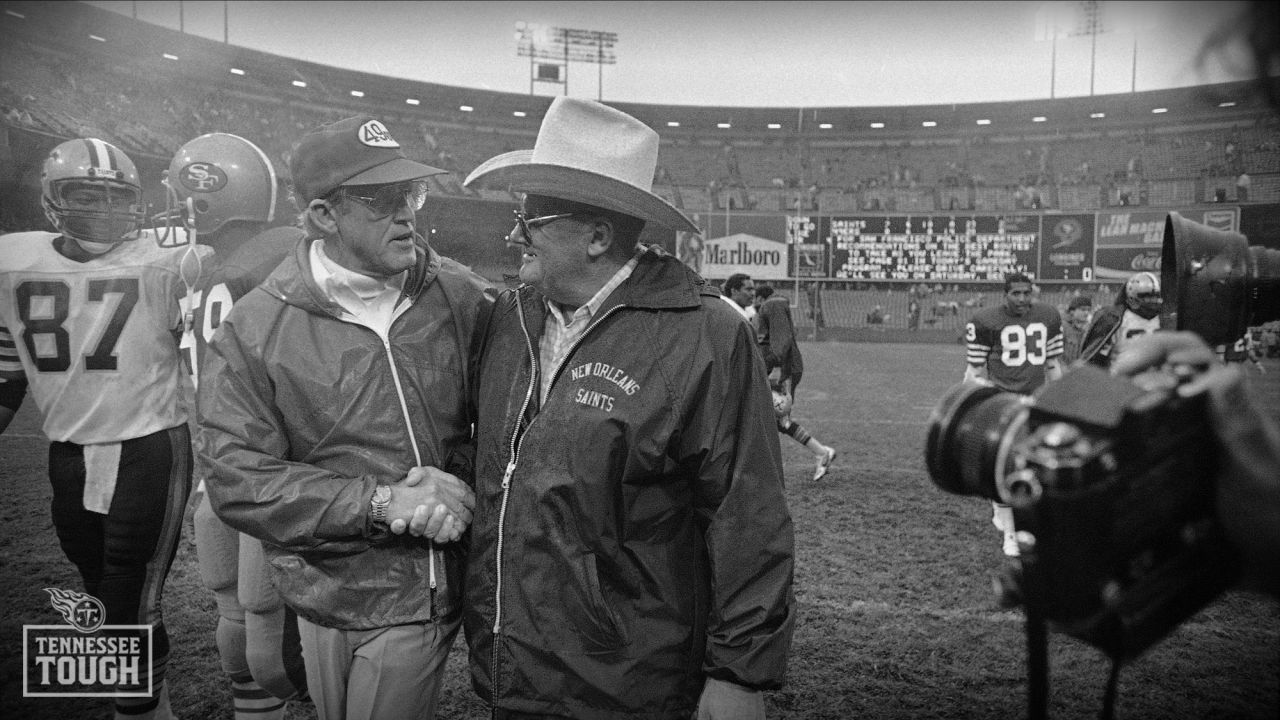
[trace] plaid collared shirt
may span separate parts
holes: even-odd
[[[588,302],[575,310],[566,324],[564,314],[559,305],[550,300],[545,300],[548,311],[544,326],[544,332],[539,344],[540,378],[540,404],[545,403],[550,387],[551,379],[571,348],[584,333],[592,318],[608,296],[630,276],[635,268],[643,248],[637,248],[636,254],[603,286],[596,293]]]

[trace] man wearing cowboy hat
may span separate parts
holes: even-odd
[[[521,247],[520,287],[502,294],[484,326],[473,360],[478,384],[476,498],[464,614],[474,685],[501,718],[690,718],[763,718],[762,690],[781,686],[794,625],[792,587],[794,537],[783,491],[780,452],[765,368],[750,325],[718,298],[717,291],[671,255],[636,242],[647,221],[678,231],[700,232],[686,216],[650,191],[660,142],[655,132],[634,118],[596,102],[559,96],[550,105],[533,150],[507,153],[486,161],[466,179],[469,186],[485,181],[526,193],[507,242]]]
[[[457,475],[469,476],[471,431],[466,354],[478,316],[487,304],[483,279],[431,249],[414,228],[426,191],[423,179],[443,171],[408,160],[382,121],[358,115],[304,134],[293,154],[290,170],[306,236],[264,281],[237,301],[208,345],[199,382],[199,458],[212,508],[225,523],[262,541],[275,585],[285,603],[296,612],[309,689],[320,720],[432,718],[447,656],[460,624],[463,548],[455,541],[469,523],[472,492]]]

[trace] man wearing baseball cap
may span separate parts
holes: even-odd
[[[651,191],[660,140],[653,130],[628,115],[597,102],[561,96],[551,102],[533,149],[506,153],[484,162],[465,183],[487,182],[525,193],[507,242],[521,248],[520,286],[499,296],[474,359],[478,384],[475,522],[472,527],[464,621],[469,642],[473,685],[500,718],[690,718],[763,718],[762,690],[781,687],[794,626],[793,529],[783,490],[780,451],[766,369],[750,324],[719,298],[719,292],[670,254],[637,242],[646,222],[685,232],[700,232],[686,216]]]
[[[213,509],[227,524],[261,540],[280,596],[297,613],[309,688],[320,719],[433,717],[447,654],[460,625],[462,548],[455,542],[470,522],[474,494],[458,476],[470,477],[470,422],[465,355],[479,311],[488,304],[484,280],[432,250],[415,230],[415,212],[424,204],[425,178],[443,171],[409,160],[380,120],[356,116],[311,131],[296,145],[291,165],[294,193],[306,236],[264,282],[237,302],[208,346],[199,384],[199,460]]]
[[[1071,365],[1080,357],[1085,332],[1089,324],[1093,309],[1091,297],[1086,295],[1078,295],[1071,298],[1067,306],[1062,326],[1063,330],[1064,346],[1063,354],[1059,362],[1065,367]]]

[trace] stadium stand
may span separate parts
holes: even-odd
[[[657,129],[662,137],[655,191],[689,212],[778,213],[1094,211],[1112,207],[1167,207],[1219,203],[1262,209],[1280,203],[1280,126],[1271,111],[1244,82],[1117,95],[1012,102],[898,107],[751,108],[610,103]],[[503,188],[467,189],[458,181],[482,160],[508,150],[531,146],[550,98],[418,82],[349,71],[242,48],[148,24],[80,3],[7,2],[0,18],[0,171],[0,230],[30,229],[44,224],[37,204],[40,163],[48,149],[66,138],[91,135],[116,143],[138,161],[154,211],[162,210],[158,179],[172,152],[187,139],[212,130],[238,133],[263,146],[283,174],[293,141],[309,128],[360,112],[372,112],[397,126],[409,157],[453,171],[432,183],[431,224],[435,240],[492,278],[501,277],[499,233],[517,199]],[[827,328],[859,328],[871,307],[882,305],[893,327],[905,328],[909,294],[891,282],[859,290],[834,281],[823,285]],[[993,301],[1000,289],[972,285],[963,291],[935,293],[921,301],[921,332],[955,334],[965,313],[936,313],[938,307]],[[1062,305],[1075,287],[1045,285],[1046,300]],[[804,292],[790,291],[801,325],[808,316]],[[463,218],[448,205],[459,201],[471,216]],[[293,215],[283,192],[281,218]]]

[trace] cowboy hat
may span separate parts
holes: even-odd
[[[543,120],[533,149],[508,152],[489,159],[473,170],[463,183],[469,187],[483,180],[500,182],[520,192],[554,197],[608,209],[678,230],[700,233],[700,229],[679,210],[651,191],[659,149],[659,138],[656,132],[635,118],[597,102],[560,95],[553,100]]]

